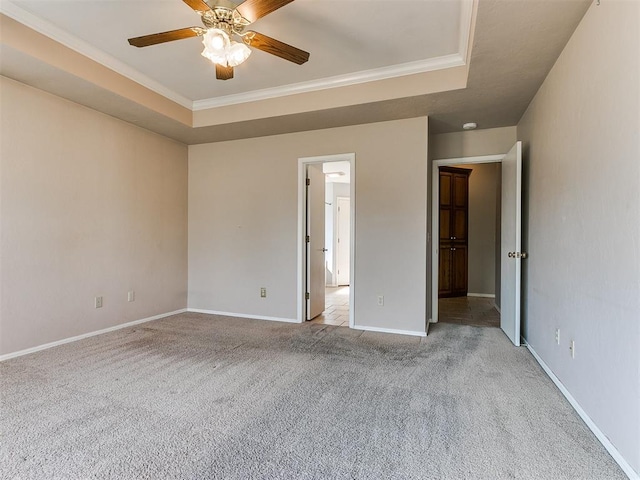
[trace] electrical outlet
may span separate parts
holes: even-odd
[[[569,349],[570,349],[571,354],[571,358],[574,359],[575,357],[575,341],[573,340],[571,340]]]
[[[557,345],[560,345],[560,330],[558,327],[555,331],[555,340]]]
[[[102,296],[98,296],[96,297],[95,298],[95,308],[102,308],[103,306],[103,298]]]
[[[131,302],[135,301],[135,290],[134,292],[133,290],[128,292],[127,301],[129,302]]]
[[[267,296],[267,292],[265,287],[261,287],[260,290],[260,297],[262,298],[266,298]]]
[[[377,305],[380,306],[384,306],[384,296],[380,295],[378,296],[377,297]]]

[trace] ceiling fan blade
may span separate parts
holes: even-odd
[[[204,33],[204,29],[197,27],[189,27],[191,28],[186,28],[170,31],[147,35],[128,39],[130,45],[138,47],[142,47],[188,38],[202,35]]]
[[[250,46],[300,65],[308,61],[310,54],[307,52],[257,32],[248,31],[246,37]]]
[[[233,67],[227,67],[217,64],[215,65],[216,71],[216,78],[219,80],[225,80],[232,79],[234,75],[234,71]]]
[[[209,5],[204,2],[204,0],[183,0],[186,4],[190,6],[194,11],[201,12],[205,12],[210,10],[210,9]]]
[[[280,8],[293,1],[294,0],[246,0],[236,7],[236,11],[240,13],[245,19],[252,23],[259,19]]]

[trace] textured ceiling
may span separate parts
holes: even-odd
[[[10,48],[3,48],[1,71],[4,75],[75,101],[188,144],[229,140],[422,116],[429,116],[431,133],[460,131],[462,123],[473,120],[482,128],[516,125],[590,4],[592,0],[479,0],[467,85],[464,89],[333,108],[319,109],[302,113],[194,128],[189,127],[119,97],[112,93]],[[426,0],[383,2],[364,0],[352,0],[348,2],[327,2],[315,0],[299,0],[281,9],[293,16],[304,16],[312,4],[351,4],[360,6],[360,11],[365,12],[378,5],[447,3],[446,1]],[[304,37],[280,24],[276,12],[262,20],[265,26],[256,29],[306,49],[320,57],[320,45],[304,45]],[[135,32],[124,35],[138,35],[183,26],[185,16],[192,20],[194,14],[178,0],[153,2],[154,5],[176,2],[180,13],[171,19],[171,25],[163,27],[142,18],[142,23],[150,27],[149,31],[136,27]],[[348,55],[372,59],[380,52],[375,43],[364,42]],[[403,30],[416,31],[426,25],[425,18],[417,15],[403,17]],[[304,71],[293,65],[294,69],[286,72],[287,82],[304,81]],[[336,41],[334,52],[351,48],[351,39],[338,36],[331,39]],[[195,46],[186,42],[183,47],[200,62],[198,41],[191,39],[175,43],[195,41]],[[185,73],[153,56],[155,68],[173,69],[187,78]],[[389,35],[384,38],[389,42],[402,42],[403,35]],[[330,31],[335,27],[320,23],[313,28]],[[74,2],[78,4],[107,3],[114,6],[121,2]],[[267,20],[272,21],[277,34],[267,29]],[[43,2],[29,1],[31,5],[69,2]],[[265,68],[257,60],[251,68]],[[275,57],[267,59],[274,63],[285,62]],[[148,1],[132,2],[127,3],[149,5]],[[233,88],[248,88],[237,82]],[[207,91],[198,95],[212,95]],[[193,92],[190,97],[198,98]]]

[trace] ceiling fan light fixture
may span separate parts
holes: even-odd
[[[226,60],[229,67],[235,67],[239,65],[245,61],[251,55],[251,50],[248,46],[243,43],[232,41],[230,45],[227,49],[226,56]]]
[[[203,41],[204,49],[201,54],[213,63],[226,67],[236,67],[245,61],[251,53],[249,47],[243,43],[230,40],[229,34],[223,30],[216,28],[209,28],[203,36]]]
[[[228,34],[222,30],[213,28],[207,30],[203,37],[204,51],[200,54],[213,62],[227,67],[227,50],[230,44],[230,40]]]

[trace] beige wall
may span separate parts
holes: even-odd
[[[0,278],[0,354],[5,354],[186,307],[187,189],[187,150],[185,146],[86,108],[0,76],[1,101]],[[104,296],[104,308],[94,309],[95,295]],[[127,302],[128,290],[136,291],[135,302]]]
[[[640,89],[640,2],[609,0],[591,6],[518,125],[518,136],[524,142],[526,206],[524,247],[531,257],[525,261],[524,332],[528,342],[633,469],[640,474]],[[570,358],[569,343],[573,339],[575,343],[575,359]],[[555,328],[560,328],[561,345],[555,345]]]
[[[499,184],[498,179],[501,173],[500,164],[496,163],[459,165],[456,166],[473,170],[469,178],[468,240],[468,293],[475,294],[495,295],[496,287],[496,233],[498,188]]]
[[[517,140],[516,126],[506,127],[440,134],[430,135],[430,158],[435,160],[453,158],[459,158],[473,156],[480,156],[507,153]]]
[[[420,332],[425,331],[426,284],[427,118],[413,119],[189,147],[189,308],[281,318],[295,319],[297,315],[298,158],[352,152],[356,155],[356,168],[351,177],[355,185],[356,230],[355,311],[356,325]],[[260,286],[267,287],[267,299],[259,299]],[[376,295],[385,295],[384,307],[376,304]]]

